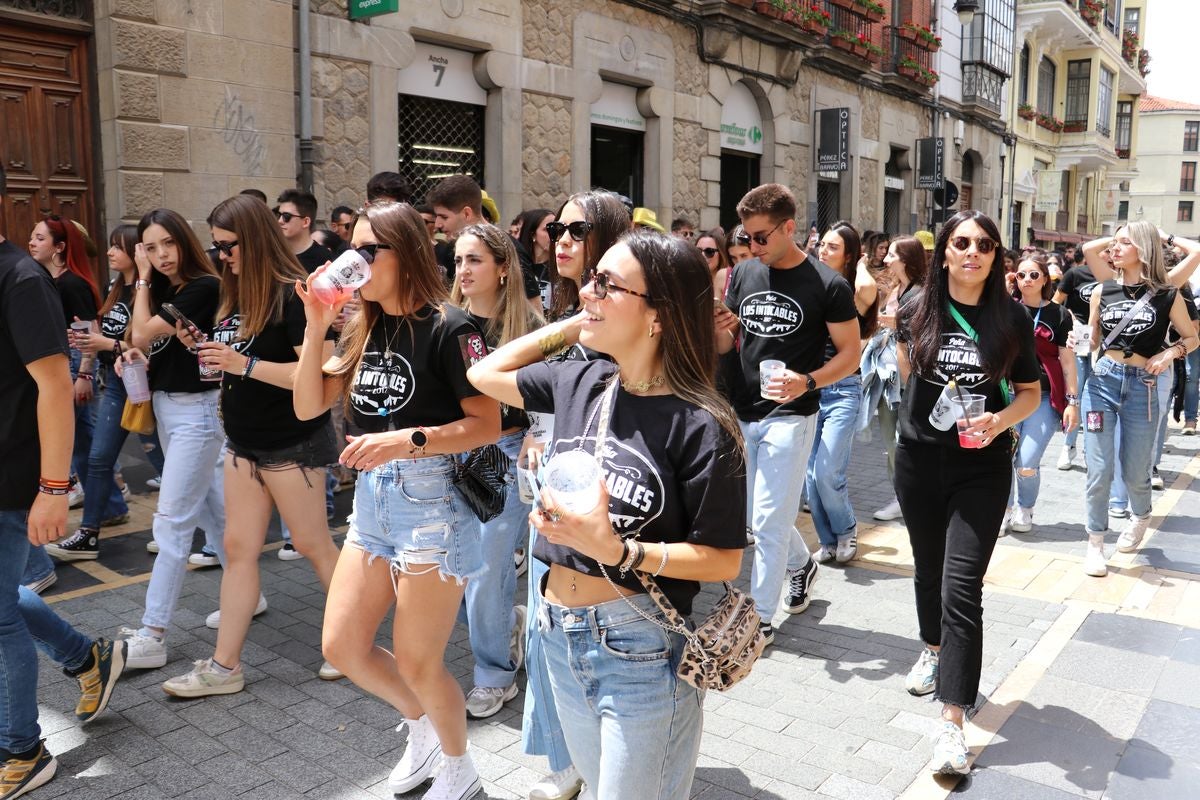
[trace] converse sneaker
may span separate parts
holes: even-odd
[[[243,690],[245,685],[243,670],[240,665],[229,672],[218,668],[210,658],[194,662],[193,670],[185,674],[165,681],[162,685],[164,692],[175,697],[186,698],[197,698],[216,695],[234,694]]]
[[[1067,470],[1071,469],[1072,463],[1076,455],[1076,448],[1064,444],[1060,451],[1056,466],[1058,470]]]
[[[922,651],[917,661],[908,673],[905,684],[906,690],[914,696],[922,696],[932,693],[935,689],[939,658],[938,653],[927,646]]]
[[[466,698],[466,712],[469,717],[477,719],[484,719],[495,715],[502,709],[503,704],[516,697],[520,689],[515,683],[507,687],[485,687],[477,686],[471,689]]]
[[[188,559],[189,564],[199,567],[212,567],[221,565],[219,559],[215,551],[205,544],[200,552],[191,554]]]
[[[902,518],[902,513],[898,499],[894,499],[883,507],[875,511],[873,515],[874,519],[881,521],[890,521]]]
[[[404,727],[408,727],[408,742],[404,752],[389,776],[388,787],[393,794],[403,794],[425,781],[442,761],[442,750],[440,742],[426,715],[416,720],[408,720],[396,728],[397,732]]]
[[[1010,529],[1015,532],[1029,532],[1032,528],[1032,508],[1027,508],[1015,505],[1012,509],[1009,524]]]
[[[1143,517],[1133,517],[1130,526],[1118,537],[1117,548],[1119,552],[1128,553],[1136,551],[1143,539],[1147,531],[1150,520],[1150,515]]]
[[[836,563],[843,564],[850,562],[857,555],[857,539],[856,530],[851,533],[843,536],[839,536],[836,549]]]
[[[514,551],[514,564],[517,578],[524,576],[528,570],[528,559],[526,551],[523,547]]]
[[[329,681],[336,681],[346,676],[328,661],[323,661],[318,673],[318,677],[322,680]]]
[[[46,750],[44,741],[40,741],[35,755],[28,759],[9,757],[0,768],[0,798],[11,800],[24,795],[49,782],[55,775],[59,762]]]
[[[816,552],[812,553],[811,558],[817,562],[823,564],[834,560],[836,553],[836,545],[830,545],[822,544]]]
[[[528,796],[529,800],[567,800],[576,796],[582,786],[582,778],[573,764],[564,769],[553,773],[537,781],[530,789]]]
[[[151,491],[158,491],[161,487],[161,476],[157,476],[146,480],[145,484]]]
[[[122,627],[118,633],[124,638],[127,648],[125,656],[125,664],[128,669],[152,669],[164,667],[168,658],[163,638],[150,635],[142,630],[138,630]]]
[[[280,561],[288,561],[301,560],[304,556],[300,552],[296,550],[291,542],[285,542],[276,554]]]
[[[766,621],[762,621],[759,626],[760,632],[763,636],[766,647],[774,643],[776,633],[771,623]]]
[[[444,756],[442,768],[428,791],[423,795],[423,800],[467,800],[482,791],[482,784],[471,759],[469,753],[459,756]]]
[[[54,585],[58,580],[56,571],[52,571],[42,578],[25,585],[25,587],[36,594],[41,594],[47,589]]]
[[[71,536],[59,542],[45,545],[45,551],[53,557],[62,561],[91,560],[97,559],[99,550],[98,541],[98,532],[85,528],[80,528]]]
[[[522,605],[516,605],[513,610],[514,618],[513,626],[510,635],[510,661],[514,666],[514,670],[518,670],[523,666],[525,657],[525,640],[527,608]]]
[[[81,694],[75,710],[76,717],[82,723],[87,723],[103,712],[107,706],[110,699],[112,690],[124,670],[127,642],[100,638],[94,642],[90,651],[93,662],[91,668],[74,676],[79,683]]]
[[[941,730],[934,744],[933,757],[930,763],[930,768],[935,774],[958,775],[966,775],[971,771],[968,762],[969,752],[966,745],[963,730],[952,722],[943,720]]]
[[[220,608],[208,615],[205,621],[206,628],[214,629],[219,629],[220,625]],[[259,616],[268,609],[268,605],[264,595],[260,593],[259,600],[253,612],[253,616]]]
[[[790,614],[798,614],[807,609],[811,601],[810,592],[819,568],[818,564],[814,559],[810,558],[807,564],[798,570],[788,570],[788,592],[784,605],[784,610]]]
[[[1104,551],[1103,537],[1090,538],[1088,542],[1083,565],[1086,574],[1093,577],[1103,577],[1107,575],[1107,557]]]
[[[1151,486],[1153,490],[1163,490],[1165,485],[1163,479],[1159,473],[1157,467],[1153,467],[1151,475]]]

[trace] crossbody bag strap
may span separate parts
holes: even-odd
[[[1135,317],[1150,301],[1153,292],[1148,288],[1146,292],[1126,313],[1104,340],[1101,349],[1101,355],[1110,348],[1117,338]]]
[[[979,335],[970,323],[965,319],[954,305],[948,302],[947,307],[952,317],[962,330],[967,335],[978,344],[979,342]],[[1015,395],[1010,382],[1007,377],[1002,377],[999,382],[1001,391],[1006,405],[1011,404]]]

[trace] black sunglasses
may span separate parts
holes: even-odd
[[[285,212],[279,211],[277,213],[277,217],[286,223],[289,223],[292,219],[300,217],[302,215],[294,214],[289,212]]]
[[[593,277],[591,282],[596,298],[602,300],[606,298],[610,290],[629,294],[649,300],[649,295],[631,289],[619,286],[613,283],[607,273],[597,272]]]
[[[373,264],[378,249],[392,249],[390,245],[379,243],[371,243],[359,246],[355,249],[363,258],[368,264]]]
[[[1028,272],[1017,272],[1017,277],[1020,279],[1026,279],[1026,278],[1034,280],[1038,279],[1043,276],[1040,272],[1036,271],[1030,271]]]
[[[593,228],[593,223],[581,220],[568,223],[556,222],[548,222],[545,227],[548,235],[551,242],[558,242],[562,237],[564,232],[568,232],[573,240],[577,242],[583,242],[588,234]]]
[[[974,239],[964,236],[957,236],[950,238],[949,243],[956,251],[965,252],[969,249],[971,243],[974,242],[979,252],[983,254],[990,253],[998,247],[998,242],[987,237],[981,237]]]
[[[232,257],[233,253],[232,254],[233,249],[239,245],[239,241],[235,240],[230,242],[223,242],[213,241],[211,246],[227,257]]]
[[[767,246],[770,236],[782,226],[788,220],[784,219],[766,233],[744,234],[735,237],[738,244],[748,246],[752,241],[760,246]]]
[[[700,248],[700,250],[706,258],[711,258],[717,255],[720,251],[716,248]]]

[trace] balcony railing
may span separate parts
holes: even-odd
[[[1096,127],[1096,131],[1100,134],[1106,138],[1111,138],[1111,131],[1110,126],[1103,122],[1098,121]]]

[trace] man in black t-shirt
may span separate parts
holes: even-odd
[[[296,189],[287,189],[279,195],[275,212],[282,232],[290,248],[307,272],[311,273],[332,259],[330,250],[312,241],[312,225],[317,213],[317,200],[311,193]]]
[[[737,206],[740,221],[751,240],[752,259],[738,265],[716,319],[719,352],[727,353],[738,343],[738,365],[730,386],[731,401],[741,423],[747,449],[748,519],[757,541],[751,588],[768,642],[773,638],[772,619],[778,607],[785,574],[788,580],[784,610],[795,615],[809,606],[811,584],[818,568],[794,524],[815,432],[820,389],[853,373],[858,364],[859,334],[852,288],[847,281],[798,247],[794,241],[796,204],[788,188],[768,183],[749,192]],[[763,382],[759,363],[770,359],[784,364]],[[826,362],[823,353],[830,339],[836,354]]]

